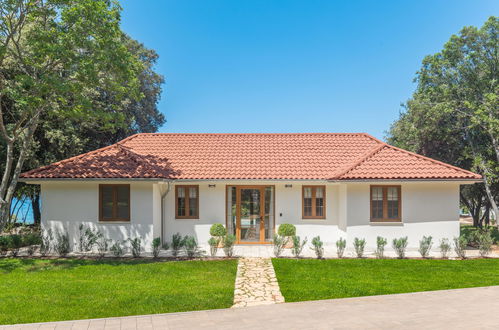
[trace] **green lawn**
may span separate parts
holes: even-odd
[[[293,259],[272,259],[282,294],[287,302],[363,296],[460,288],[499,285],[499,259],[451,260],[409,260],[387,259],[382,260],[370,259],[334,259],[328,260],[306,259],[299,260]]]
[[[234,284],[238,260],[201,261],[157,262],[139,260],[115,261],[72,260],[0,259],[0,324],[6,324],[118,316],[198,310],[231,307],[233,300]]]

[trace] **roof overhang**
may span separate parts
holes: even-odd
[[[481,179],[357,179],[341,180],[337,180],[331,179],[333,180],[327,180],[328,182],[341,183],[369,183],[390,182],[390,183],[397,182],[448,182],[464,184],[482,183],[485,180]]]

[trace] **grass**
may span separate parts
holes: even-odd
[[[237,264],[237,260],[158,262],[141,260],[111,261],[80,260],[70,259],[48,260],[26,259],[5,259],[0,259],[0,324],[9,324],[78,319],[198,310],[231,307],[233,300],[233,293]]]
[[[332,259],[328,260],[306,259],[272,259],[282,294],[287,302],[365,296],[450,289],[485,286],[499,285],[499,259],[449,260],[409,260],[387,259],[380,260],[372,259]]]

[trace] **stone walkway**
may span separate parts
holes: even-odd
[[[364,297],[314,301],[239,308],[192,312],[136,316],[102,319],[16,325],[5,329],[84,329],[91,330],[104,329],[108,330],[117,329],[200,329],[204,330],[261,329],[283,330],[300,329],[461,329],[496,329],[499,322],[499,286],[491,287],[474,288]]]
[[[239,260],[235,285],[234,300],[233,308],[242,307],[273,304],[284,302],[284,298],[281,293],[270,258],[240,258]]]

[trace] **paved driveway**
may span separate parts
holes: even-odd
[[[76,321],[33,324],[5,328],[12,329],[18,328],[25,329],[200,329],[204,330],[213,329],[370,329],[499,329],[499,286],[489,287],[390,295],[280,304],[241,308],[182,313]]]

